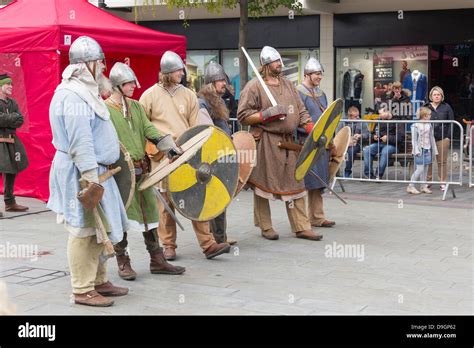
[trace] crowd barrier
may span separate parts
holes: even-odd
[[[442,198],[445,201],[447,192],[451,190],[454,199],[456,197],[453,186],[457,185],[461,186],[463,178],[462,172],[463,154],[463,128],[459,122],[448,120],[429,120],[433,127],[436,124],[443,124],[441,138],[446,140],[436,142],[439,154],[432,164],[432,177],[425,180],[412,181],[411,177],[415,168],[414,157],[412,153],[411,128],[414,124],[426,121],[414,120],[349,120],[345,119],[340,121],[340,126],[347,125],[352,129],[361,128],[361,137],[357,139],[353,138],[350,146],[347,151],[345,160],[340,169],[338,176],[336,176],[331,184],[333,189],[337,181],[353,181],[386,182],[411,184],[425,184],[434,187],[444,185],[444,190]],[[392,141],[389,146],[381,139],[374,139],[373,134],[390,130]],[[443,181],[441,177],[443,164],[439,165],[437,159],[446,159],[444,166],[446,175]],[[369,132],[368,129],[374,129],[374,132]],[[369,160],[371,154],[373,161]]]

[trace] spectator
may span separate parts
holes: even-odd
[[[392,91],[388,95],[389,99],[388,104],[388,109],[390,114],[390,118],[402,120],[412,120],[412,105],[410,99],[411,93],[409,90],[405,89],[402,90],[402,84],[398,81],[393,83],[392,87]]]
[[[347,126],[351,128],[352,139],[347,150],[347,159],[345,163],[344,177],[351,177],[352,173],[352,168],[354,156],[361,152],[362,140],[368,140],[369,134],[368,129],[366,123],[358,122],[343,121],[340,127]],[[360,120],[360,114],[358,108],[354,106],[350,106],[348,110],[348,120]]]
[[[438,153],[437,157],[438,169],[438,180],[445,183],[447,179],[447,159],[449,151],[450,141],[450,134],[452,134],[452,124],[451,126],[447,123],[433,123],[434,132],[434,136]],[[430,91],[429,96],[430,102],[424,105],[432,111],[432,120],[454,120],[454,113],[450,105],[444,102],[444,93],[441,87],[435,86]],[[430,165],[428,171],[427,180],[432,181],[432,165]],[[443,192],[445,189],[445,184],[441,184],[440,188]]]
[[[421,185],[421,189],[419,192],[415,187],[414,181],[426,181],[427,174],[429,165],[432,163],[432,157],[438,153],[434,136],[433,128],[429,122],[432,112],[428,107],[422,107],[417,112],[417,118],[425,122],[416,123],[411,127],[412,137],[412,152],[415,156],[415,161],[416,169],[411,178],[410,183],[407,188],[407,192],[413,194],[419,194],[420,192],[431,194],[432,192],[425,183]]]
[[[405,137],[404,124],[390,123],[378,124],[374,135],[370,138],[374,143],[364,148],[364,173],[367,178],[376,179],[383,177],[390,156],[396,152],[398,147],[402,144]],[[372,163],[375,155],[379,154],[378,169],[377,174],[374,174],[372,168]],[[383,109],[380,112],[380,119],[391,119],[394,115],[390,112]]]
[[[13,86],[12,78],[6,74],[0,74],[0,173],[4,178],[4,194],[5,210],[9,212],[23,212],[29,209],[28,207],[17,204],[14,194],[14,184],[17,174],[28,166],[28,160],[25,149],[23,144],[16,134],[16,130],[23,125],[24,119],[15,100],[11,98]]]

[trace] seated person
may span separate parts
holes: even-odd
[[[342,121],[339,127],[340,128],[347,126],[351,127],[351,133],[352,137],[347,150],[347,159],[345,162],[344,177],[351,177],[352,173],[352,168],[354,157],[357,154],[361,152],[362,142],[369,139],[369,134],[367,126],[367,123],[357,122],[350,122],[349,120],[360,120],[360,113],[357,107],[351,106],[348,110],[348,119]]]
[[[394,123],[379,123],[374,134],[371,138],[372,144],[363,148],[364,156],[364,173],[367,178],[374,179],[382,178],[391,155],[397,152],[397,147],[403,146],[405,135],[405,124],[401,123],[400,124]],[[379,110],[380,119],[385,120],[391,119],[393,115],[388,111],[384,109]],[[378,169],[377,174],[374,174],[372,168],[372,163],[375,155],[379,154]]]

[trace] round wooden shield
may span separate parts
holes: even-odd
[[[256,164],[256,143],[254,138],[249,132],[245,131],[240,131],[233,134],[233,142],[237,152],[237,156],[239,164],[239,179],[236,192],[234,196],[235,198],[245,185],[251,174],[253,169]]]
[[[328,106],[316,123],[313,129],[307,138],[299,155],[297,162],[295,174],[296,181],[302,180],[313,165],[323,154],[322,150],[327,148],[333,137],[342,114],[344,104],[342,99],[337,99]]]
[[[329,184],[333,179],[337,173],[341,165],[344,161],[345,155],[351,140],[351,128],[348,126],[341,128],[334,138],[334,144],[336,148],[336,155],[331,156],[329,164]]]
[[[203,127],[201,132],[192,137],[181,146],[183,153],[177,159],[170,163],[169,160],[165,159],[143,180],[139,186],[139,190],[141,191],[157,184],[182,165],[192,158],[202,146],[206,140],[210,137],[214,130],[214,126]]]
[[[120,166],[122,169],[117,173],[113,176],[116,182],[119,189],[122,200],[126,210],[128,209],[133,199],[134,194],[135,190],[135,170],[133,162],[128,152],[122,143],[120,143],[120,156],[117,162],[112,165],[113,169]]]
[[[181,145],[207,127],[213,127],[212,134],[190,160],[168,176],[168,192],[173,205],[183,216],[196,221],[208,221],[221,214],[231,202],[237,188],[239,173],[239,165],[236,150],[230,137],[216,126],[200,125],[189,129],[176,140],[177,144]]]

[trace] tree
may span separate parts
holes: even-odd
[[[240,13],[239,38],[239,55],[240,85],[242,90],[248,78],[248,66],[247,61],[240,47],[247,47],[247,28],[249,16],[253,18],[257,18],[263,15],[272,15],[276,9],[280,7],[284,7],[298,14],[302,14],[302,6],[300,2],[296,0],[168,0],[167,5],[169,9],[178,8],[206,8],[210,13],[220,14],[223,9],[234,9],[239,5]]]

